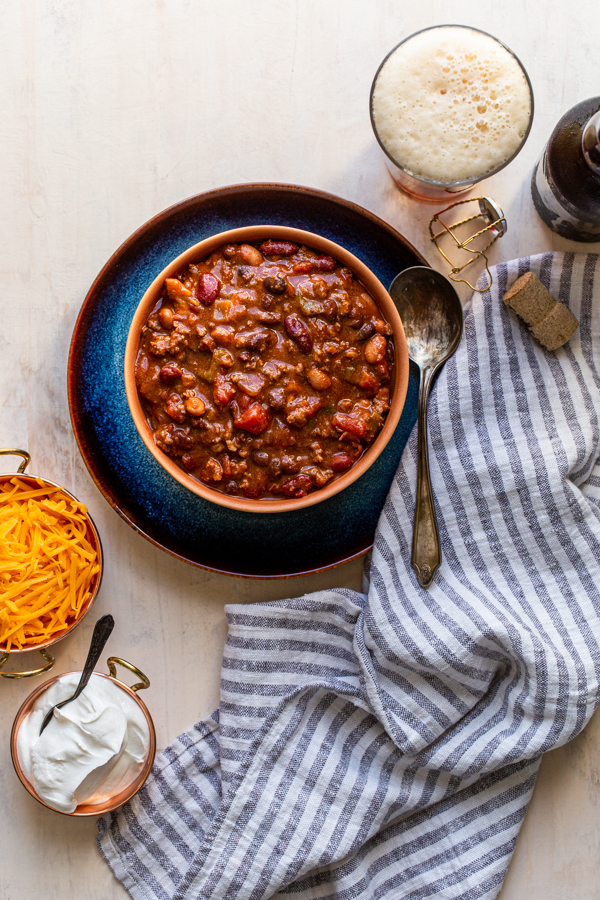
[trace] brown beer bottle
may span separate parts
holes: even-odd
[[[581,102],[568,111],[558,122],[542,155],[534,168],[531,186],[534,205],[541,218],[553,231],[571,240],[589,242],[600,241],[600,96]]]

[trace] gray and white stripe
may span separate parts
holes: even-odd
[[[571,739],[583,728],[600,699],[600,272],[596,254],[546,254],[496,266],[492,291],[476,296],[466,314],[464,342],[439,377],[429,408],[431,465],[444,559],[432,589],[420,589],[410,566],[416,459],[416,434],[409,441],[380,519],[365,595],[340,589],[274,603],[228,607],[229,632],[223,661],[220,711],[181,736],[159,756],[149,781],[134,801],[99,821],[99,848],[134,900],[166,900],[294,898],[301,900],[403,900],[496,898],[531,795],[542,753]],[[565,348],[546,354],[503,306],[501,294],[518,275],[532,269],[580,320],[580,329]]]

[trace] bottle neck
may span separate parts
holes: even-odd
[[[583,127],[582,133],[581,144],[584,158],[589,167],[596,175],[600,175],[600,111],[592,116]]]

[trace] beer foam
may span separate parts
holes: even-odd
[[[531,115],[531,96],[528,83],[520,65],[508,50],[490,36],[464,27],[444,26],[423,31],[400,45],[385,62],[377,78],[373,94],[373,118],[381,141],[393,159],[413,174],[444,183],[476,180],[495,169],[512,156],[523,140]]]

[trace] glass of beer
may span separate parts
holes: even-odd
[[[476,183],[498,172],[516,156],[527,139],[533,119],[533,92],[527,73],[513,52],[491,35],[468,26],[444,25],[425,29],[405,39],[390,52],[379,67],[371,87],[370,106],[372,126],[393,178],[402,189],[419,199],[436,200],[469,190]]]

